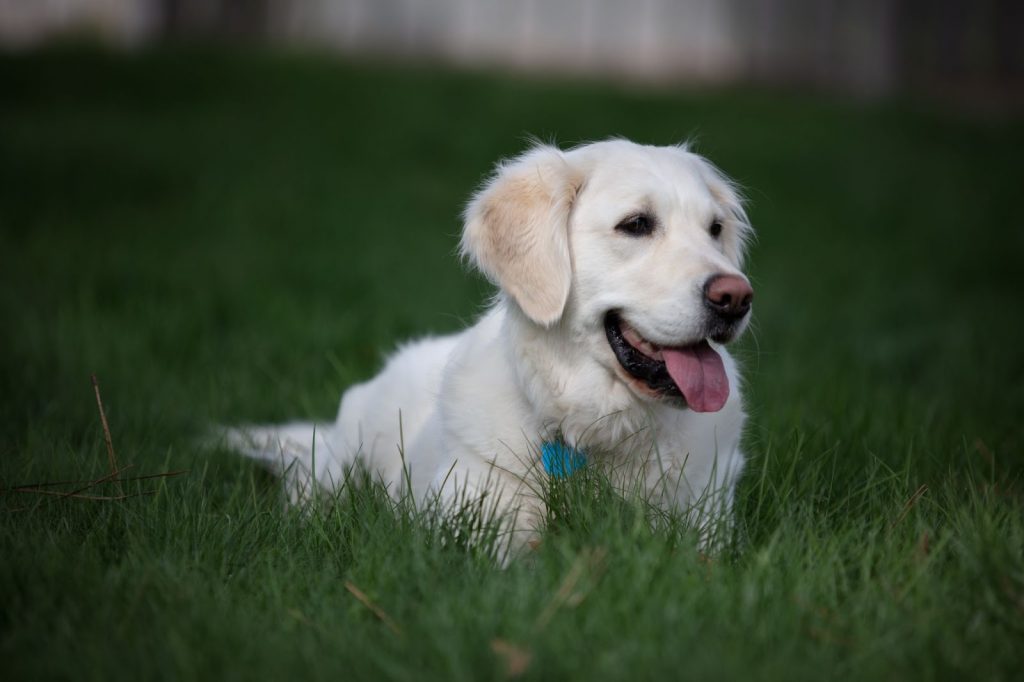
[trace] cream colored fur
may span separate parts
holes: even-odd
[[[475,325],[455,335],[420,340],[398,349],[377,377],[345,391],[336,422],[317,426],[301,424],[228,430],[230,445],[286,472],[296,501],[310,492],[310,473],[318,486],[330,489],[342,482],[346,469],[359,459],[398,494],[408,487],[420,500],[437,494],[443,499],[489,491],[505,513],[513,550],[533,535],[544,508],[535,491],[544,473],[538,462],[539,443],[555,436],[587,452],[594,466],[612,462],[622,480],[639,480],[663,505],[689,511],[702,501],[727,509],[744,459],[739,447],[744,414],[736,362],[718,344],[733,391],[722,411],[701,415],[643,391],[623,372],[611,350],[602,323],[607,310],[618,309],[645,338],[662,345],[680,345],[702,339],[703,283],[713,274],[740,274],[744,245],[751,230],[732,184],[703,158],[682,147],[650,147],[614,139],[564,151],[540,145],[503,164],[467,205],[462,253],[500,287],[495,302]],[[614,230],[621,218],[640,210],[658,215],[659,232],[650,238],[633,238]],[[708,235],[707,225],[717,218],[724,227],[718,240]]]

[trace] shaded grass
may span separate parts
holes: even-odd
[[[187,467],[188,477],[126,484],[126,491],[156,493],[111,504],[4,494],[0,516],[0,650],[10,677],[263,677],[437,679],[501,677],[506,659],[491,646],[496,637],[529,654],[528,677],[1015,678],[1024,621],[1024,525],[1019,485],[1024,439],[1024,324],[1013,306],[1024,290],[1024,236],[1017,213],[1021,124],[957,120],[904,105],[870,106],[748,91],[677,95],[621,91],[598,86],[340,64],[314,58],[167,49],[126,59],[85,50],[0,58],[0,341],[1,485],[57,479],[96,479],[106,471],[106,456],[88,376],[99,374],[120,461],[140,474]],[[694,551],[693,530],[674,516],[653,525],[646,501],[618,494],[596,471],[574,477],[553,491],[551,528],[532,558],[498,571],[480,547],[454,542],[467,515],[439,524],[369,485],[305,518],[283,509],[275,481],[233,456],[196,450],[191,439],[206,423],[331,417],[343,387],[374,374],[383,352],[408,335],[455,330],[476,314],[489,289],[460,270],[453,256],[460,204],[497,158],[520,150],[525,133],[571,142],[617,134],[649,142],[671,143],[697,132],[702,150],[747,186],[758,236],[751,265],[759,300],[754,328],[737,352],[747,368],[750,464],[737,500],[737,524],[727,549],[710,559]],[[398,636],[345,586],[348,580],[399,626]]]

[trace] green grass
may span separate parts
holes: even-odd
[[[1019,679],[1024,657],[1024,513],[1019,479],[1024,471],[1024,232],[1019,215],[1024,127],[1019,120],[970,121],[899,103],[874,105],[753,91],[663,94],[599,86],[192,49],[155,51],[128,58],[74,49],[0,58],[0,475],[4,485],[102,476],[107,460],[89,375],[98,374],[119,458],[135,475],[188,468],[184,477],[131,483],[126,490],[156,493],[107,503],[9,492],[0,497],[0,653],[6,678],[500,679],[506,659],[491,650],[497,638],[529,657],[526,678]],[[480,549],[451,541],[454,529],[366,487],[305,518],[283,510],[275,481],[243,460],[196,449],[193,438],[207,423],[331,417],[344,387],[375,373],[383,353],[408,336],[458,329],[478,313],[490,290],[453,258],[461,204],[496,159],[520,150],[526,133],[567,143],[615,135],[665,144],[697,134],[701,149],[748,188],[757,238],[750,268],[759,295],[754,329],[737,351],[747,370],[750,464],[739,493],[735,541],[710,561],[696,553],[691,532],[676,518],[652,528],[644,501],[617,495],[593,472],[553,491],[553,520],[538,552],[504,571]],[[397,635],[345,587],[356,585],[401,631]]]

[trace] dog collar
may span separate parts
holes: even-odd
[[[562,478],[570,475],[581,469],[585,468],[587,461],[585,453],[559,441],[544,441],[541,447],[542,463],[545,470],[551,477]]]

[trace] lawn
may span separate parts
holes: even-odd
[[[278,56],[191,48],[118,56],[76,48],[0,58],[0,612],[0,654],[6,679],[499,679],[503,677],[642,679],[1019,679],[1024,663],[1024,229],[1019,214],[1024,125],[1020,119],[978,119],[911,102],[857,103],[839,98],[752,90],[673,94],[564,81],[343,63],[315,56]],[[478,548],[451,542],[451,528],[366,486],[302,516],[283,509],[276,481],[250,464],[195,442],[207,424],[332,417],[342,389],[375,373],[384,353],[409,336],[457,330],[480,313],[490,289],[454,258],[461,204],[497,159],[521,150],[528,133],[565,144],[617,135],[660,144],[696,137],[700,149],[746,186],[757,237],[749,269],[758,292],[754,327],[737,349],[747,376],[749,466],[739,492],[735,538],[718,555],[703,556],[678,518],[652,527],[644,501],[614,493],[597,474],[583,474],[553,490],[555,514],[536,553],[502,571]],[[13,486],[104,477],[109,461],[90,377],[96,373],[117,459],[128,477],[186,470],[179,476],[51,488],[112,499],[89,499],[10,490]]]

